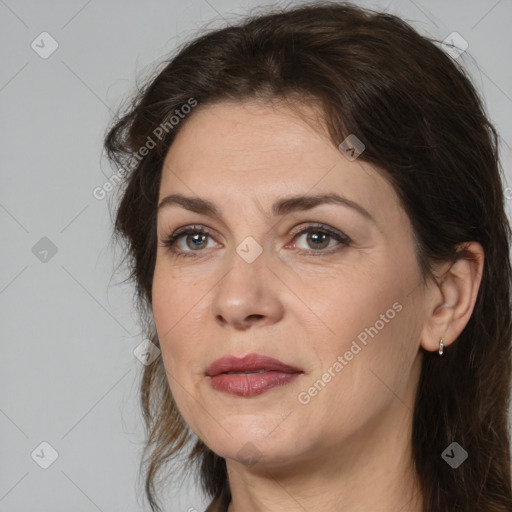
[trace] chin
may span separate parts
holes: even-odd
[[[280,464],[290,460],[296,447],[296,440],[289,430],[284,429],[280,431],[273,426],[264,429],[248,420],[247,422],[239,420],[236,427],[223,426],[230,434],[224,432],[221,439],[215,439],[210,436],[208,445],[212,451],[227,459],[231,459],[246,465],[269,465]],[[264,417],[259,419],[263,421]]]

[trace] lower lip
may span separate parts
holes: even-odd
[[[224,392],[232,395],[246,397],[255,396],[263,393],[275,387],[285,385],[297,378],[302,373],[288,373],[277,371],[270,371],[265,373],[245,374],[220,374],[209,378],[212,386],[215,390]]]

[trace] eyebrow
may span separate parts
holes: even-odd
[[[271,211],[274,216],[282,216],[297,211],[303,211],[308,210],[323,204],[336,204],[353,209],[367,219],[375,222],[375,220],[367,210],[357,203],[335,193],[330,193],[326,194],[308,195],[286,197],[275,202],[272,206]],[[178,205],[190,211],[201,214],[216,216],[222,219],[222,216],[215,203],[205,199],[197,197],[188,197],[181,194],[172,194],[163,198],[158,205],[159,212],[164,208],[173,205]]]

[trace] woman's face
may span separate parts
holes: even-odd
[[[394,191],[373,167],[357,158],[349,160],[318,125],[286,109],[258,103],[221,103],[196,109],[186,121],[165,158],[158,204],[172,193],[209,202],[216,211],[193,211],[192,204],[167,200],[159,207],[157,227],[158,246],[152,293],[154,317],[170,388],[181,414],[194,433],[218,455],[238,462],[271,466],[307,462],[344,450],[356,449],[378,432],[379,439],[392,439],[410,418],[420,366],[419,348],[426,311],[424,290],[415,256],[412,229]],[[225,356],[240,357],[253,353],[273,358],[300,371],[292,376],[277,372],[257,375],[210,377],[207,370],[214,361]],[[188,226],[192,233],[181,234],[170,247],[164,245],[172,234]],[[339,202],[307,199],[331,194],[345,198]],[[262,391],[257,383],[280,382]],[[236,394],[236,388],[246,385],[246,395]]]

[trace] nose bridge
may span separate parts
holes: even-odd
[[[250,240],[245,239],[232,249],[228,257],[226,271],[217,288],[221,292],[230,297],[230,301],[234,303],[239,302],[242,297],[254,301],[260,294],[259,290],[265,282],[266,256],[263,252],[261,245],[254,239]]]
[[[276,288],[272,281],[275,277],[267,267],[268,261],[267,255],[262,246],[253,237],[247,237],[230,252],[226,270],[215,288],[212,301],[212,315],[222,324],[245,325],[255,320],[269,322],[274,321],[283,314]]]

